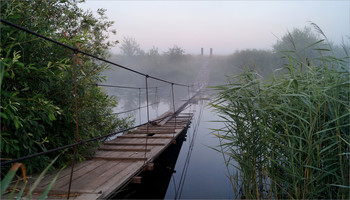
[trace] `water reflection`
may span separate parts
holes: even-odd
[[[186,139],[186,131],[184,131],[177,139],[176,145],[170,145],[154,162],[154,170],[142,172],[140,175],[142,178],[142,184],[130,184],[120,190],[112,199],[164,199],[172,176],[175,171],[174,170],[179,154],[181,148],[183,143]]]
[[[219,140],[211,134],[211,129],[222,128],[223,122],[212,122],[220,120],[209,108],[204,101],[199,101],[197,105],[193,105],[184,112],[195,111],[195,115],[190,126],[185,134],[182,135],[176,145],[171,145],[155,162],[155,170],[142,173],[142,184],[138,185],[130,185],[126,187],[124,191],[118,194],[115,198],[122,199],[191,199],[234,199],[234,193],[228,178],[226,177],[227,171],[221,153],[215,151],[210,147],[215,147],[219,144]],[[230,173],[235,174],[235,169],[230,168]]]

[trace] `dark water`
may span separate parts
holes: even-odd
[[[196,111],[194,118],[188,130],[179,137],[176,145],[170,146],[159,158],[155,160],[154,170],[141,173],[142,179],[142,184],[129,184],[113,198],[116,199],[234,199],[233,190],[228,178],[226,177],[227,171],[225,167],[221,153],[214,150],[210,147],[215,147],[219,144],[219,140],[211,134],[210,128],[220,128],[224,125],[219,122],[211,122],[219,119],[209,108],[203,100],[192,106],[187,111]]]

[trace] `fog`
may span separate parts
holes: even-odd
[[[124,37],[133,37],[139,42],[141,49],[148,50],[154,46],[158,48],[160,52],[164,52],[174,45],[182,47],[188,54],[199,55],[203,46],[205,55],[209,55],[209,48],[213,48],[215,55],[227,55],[243,49],[271,49],[276,40],[289,30],[296,28],[301,29],[309,25],[309,21],[313,22],[320,26],[330,40],[339,44],[344,36],[349,36],[350,12],[350,1],[338,0],[285,1],[215,1],[115,1],[111,0],[105,1],[88,0],[80,6],[86,10],[90,10],[94,13],[100,8],[104,8],[109,19],[116,22],[113,27],[118,33],[111,36],[111,40],[117,40],[122,41]],[[121,53],[120,44],[111,50],[115,53]]]
[[[254,70],[263,78],[267,79],[287,64],[286,51],[291,57],[300,59],[307,64],[311,62],[315,66],[319,64],[318,57],[332,55],[339,57],[347,57],[350,51],[349,44],[350,5],[349,1],[86,1],[81,8],[95,12],[99,8],[107,9],[106,13],[110,20],[115,21],[113,28],[117,31],[117,35],[111,35],[110,40],[119,40],[118,44],[110,50],[109,60],[140,72],[172,82],[189,85],[195,81],[202,66],[209,63],[211,71],[209,85],[226,84],[227,80],[247,70]],[[137,89],[131,89],[112,87],[104,87],[108,92],[118,98],[119,105],[116,112],[135,108],[146,105],[145,82],[145,77],[111,65],[111,69],[104,72],[106,80],[103,84],[134,87]],[[152,79],[148,79],[149,92],[149,104],[156,108],[158,101],[171,110],[172,102],[172,85]],[[188,88],[184,87],[174,86],[175,101],[181,101],[188,98]],[[210,56],[210,48],[214,50]],[[203,55],[200,54],[203,47]]]

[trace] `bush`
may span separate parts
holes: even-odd
[[[80,139],[85,139],[102,135],[112,132],[115,128],[122,128],[128,125],[127,119],[120,119],[108,115],[117,104],[115,97],[110,97],[100,88],[93,85],[105,79],[101,74],[108,66],[101,64],[96,64],[92,59],[78,54],[73,59],[73,53],[69,50],[27,33],[1,23],[1,75],[0,79],[1,91],[1,158],[12,159],[70,144],[76,141],[74,90],[73,77],[73,63],[76,62],[77,72],[77,90],[78,112]],[[112,24],[104,15],[104,10],[99,10],[99,18],[95,18],[90,12],[83,12],[77,5],[77,1],[64,1],[60,0],[50,1],[18,1],[1,1],[1,18],[22,26],[46,36],[51,37],[68,45],[77,47],[97,56],[103,57],[107,55],[105,50],[113,44],[103,42],[108,36],[106,32]],[[57,156],[58,152],[24,161],[29,173],[40,171],[47,166],[50,161]],[[69,161],[72,156],[72,152],[68,152],[58,159],[56,166],[61,166]],[[82,160],[88,148],[95,147],[98,143],[80,146],[78,160]]]

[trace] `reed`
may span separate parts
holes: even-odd
[[[286,198],[291,199],[349,199],[349,156],[350,138],[349,134],[350,104],[349,56],[342,58],[338,58],[332,55],[332,49],[316,49],[319,53],[319,57],[312,60],[300,60],[298,56],[294,56],[297,52],[283,52],[289,63],[285,68],[284,72],[271,76],[269,80],[262,79],[255,71],[247,71],[235,77],[229,79],[227,84],[213,87],[218,91],[211,105],[216,111],[224,123],[226,127],[214,130],[215,135],[220,138],[221,144],[217,149],[225,156],[226,165],[233,165],[239,172],[230,176],[237,197],[253,199],[265,198],[272,199]],[[317,44],[325,41],[321,40]]]

